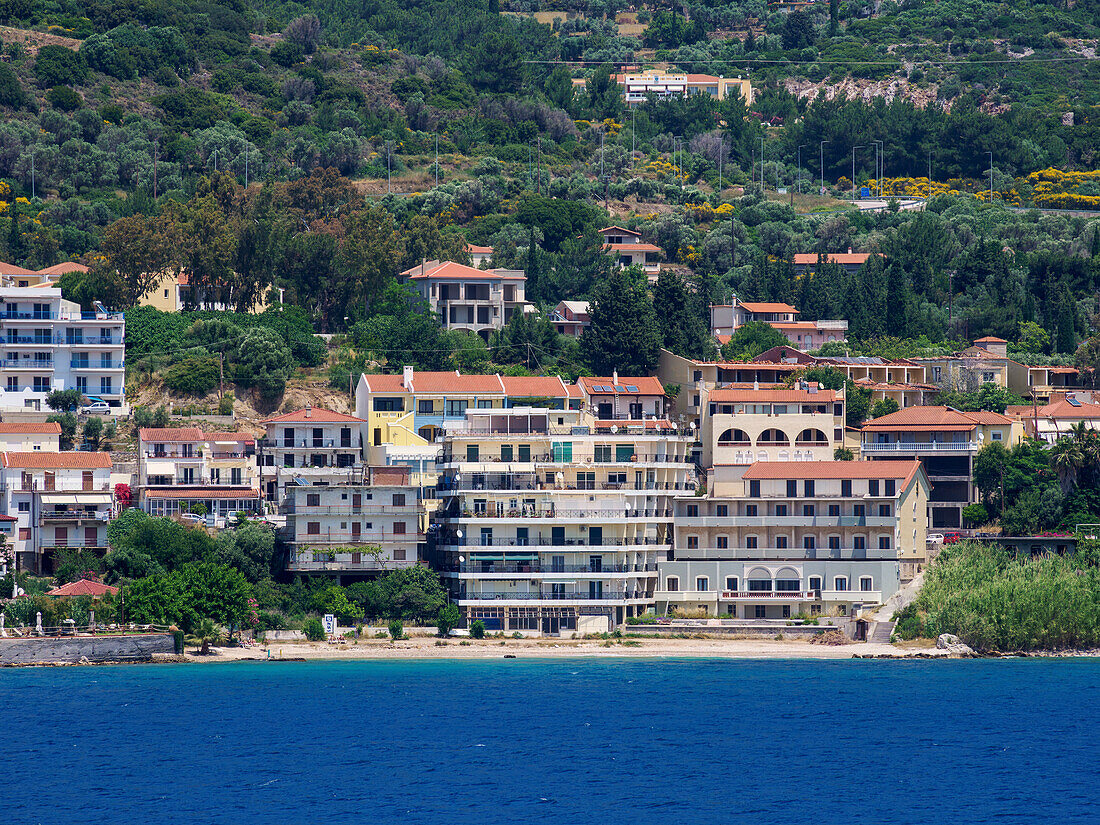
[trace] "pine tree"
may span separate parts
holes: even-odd
[[[657,318],[648,294],[644,273],[629,268],[613,272],[611,276],[594,287],[591,295],[590,326],[582,336],[581,345],[583,354],[593,372],[598,375],[609,375],[616,370],[623,375],[648,375],[657,365],[661,342]]]
[[[1073,303],[1069,293],[1063,290],[1058,310],[1057,329],[1055,348],[1058,353],[1072,353],[1076,351],[1075,316]]]
[[[709,324],[704,323],[700,310],[701,301],[689,291],[681,276],[674,271],[665,269],[661,272],[653,290],[653,306],[658,319],[663,347],[684,357],[705,359],[714,355],[715,345],[709,333]]]

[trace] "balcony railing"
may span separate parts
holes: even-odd
[[[346,560],[338,559],[331,561],[301,560],[291,559],[287,566],[289,570],[301,572],[346,571],[380,572],[389,569],[414,566],[417,564],[417,559],[397,560],[386,560],[378,561],[373,558],[352,561],[350,557]]]
[[[262,438],[259,442],[260,446],[271,449],[359,449],[351,440],[324,438],[320,439],[308,438],[304,439]]]
[[[85,539],[75,539],[59,540],[55,537],[43,541],[42,546],[47,549],[63,549],[71,547],[96,548],[106,549],[108,545],[106,538],[102,539],[89,540]]]
[[[291,542],[296,545],[362,545],[423,542],[426,537],[424,533],[417,532],[399,533],[384,533],[380,534],[376,532],[356,534],[349,531],[331,531],[318,534],[297,534]]]
[[[360,515],[399,515],[416,516],[420,509],[417,504],[395,505],[374,504],[357,506],[347,503],[332,505],[312,505],[295,503],[287,508],[287,513],[301,515],[320,515],[324,514],[341,515],[352,517]]]
[[[168,458],[188,460],[201,460],[203,457],[203,450],[196,450],[190,453],[185,453],[181,451],[175,450],[155,451],[157,450],[145,450],[143,454],[145,458],[163,459]]]
[[[120,370],[125,368],[124,361],[103,361],[97,362],[80,359],[72,359],[70,362],[70,369],[91,370]]]
[[[459,513],[444,513],[440,516],[445,519],[498,519],[535,518],[562,519],[595,518],[599,519],[650,518],[671,519],[674,511],[670,508],[666,509],[587,510],[575,510],[557,509],[546,511],[519,510],[502,512],[492,511],[464,510]]]
[[[619,546],[667,546],[672,543],[668,540],[659,540],[655,538],[639,537],[604,537],[598,542],[592,542],[586,539],[576,538],[555,539],[551,537],[511,538],[489,538],[485,539],[476,536],[460,539],[453,537],[443,537],[439,543],[444,549],[487,547],[513,547],[517,548],[534,547],[567,547],[571,548]]]
[[[473,562],[455,566],[443,567],[442,571],[475,574],[521,574],[536,573],[545,574],[588,573],[593,574],[612,573],[656,572],[658,565],[617,565],[607,564],[597,567],[586,564],[547,565],[535,564],[495,564]]]
[[[66,510],[64,511],[53,511],[43,512],[40,517],[41,521],[45,522],[76,521],[109,521],[111,518],[111,513],[107,511]]]
[[[223,480],[212,480],[205,477],[185,478],[173,478],[166,481],[158,481],[162,477],[154,475],[147,478],[144,486],[157,488],[168,487],[207,487],[230,490],[239,493],[242,498],[258,497],[260,493],[259,488],[251,486],[251,482],[257,481],[256,476],[245,476],[239,481],[235,482]]]
[[[860,446],[861,451],[867,453],[898,453],[902,454],[921,453],[947,453],[956,454],[974,452],[978,449],[978,443],[970,441],[964,442],[891,442],[887,443],[869,442],[863,442]]]
[[[529,601],[623,601],[644,599],[653,600],[646,593],[638,591],[629,591],[625,593],[612,594],[608,593],[572,592],[559,593],[555,592],[518,592],[514,593],[500,592],[482,592],[461,594],[458,598],[458,602],[487,601],[502,601],[506,600]]]
[[[53,369],[55,362],[51,359],[40,360],[34,359],[6,359],[2,362],[4,370],[25,369],[32,369],[36,370]]]
[[[12,334],[0,340],[3,345],[61,345],[78,347],[83,346],[121,346],[125,343],[122,337],[85,336],[77,338],[60,335],[18,335]]]
[[[17,487],[13,485],[13,489],[23,492],[111,492],[112,488],[109,482],[95,482],[86,485],[81,479],[68,482],[58,478],[51,486],[35,480],[30,487],[21,480]]]
[[[566,458],[549,454],[532,455],[530,463],[543,464],[563,464],[567,465],[604,464],[661,463],[685,464],[692,463],[691,457],[686,455],[678,455],[639,453],[633,453],[628,456],[581,456]],[[499,456],[483,456],[471,457],[458,454],[444,452],[440,460],[441,464],[461,463],[496,463],[502,461]],[[505,460],[506,463],[529,463],[512,460]]]
[[[693,491],[697,488],[693,482],[643,482],[639,484],[632,482],[578,482],[558,484],[542,482],[522,481],[487,481],[483,483],[464,479],[457,484],[442,482],[436,487],[439,493],[458,492],[504,491],[525,490],[542,490],[546,491],[561,490],[577,491],[594,490],[658,491]]]
[[[721,591],[721,600],[752,599],[778,599],[811,600],[820,598],[820,591]]]

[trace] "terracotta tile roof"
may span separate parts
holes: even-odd
[[[661,252],[661,247],[647,243],[615,243],[613,244],[604,244],[604,249],[619,252],[627,252],[631,251],[646,252]]]
[[[827,261],[843,265],[862,265],[870,257],[870,253],[849,253],[829,253],[824,256]],[[793,257],[794,264],[799,265],[812,265],[816,264],[818,257],[817,253],[796,253]]]
[[[243,432],[213,431],[204,434],[204,440],[209,441],[221,441],[226,442],[231,441],[245,443],[251,443],[255,441],[255,437],[251,433]]]
[[[259,490],[251,488],[228,489],[222,488],[169,488],[165,489],[146,489],[145,494],[146,498],[163,499],[224,499],[259,498],[260,494]]]
[[[0,262],[0,275],[37,275],[35,271],[30,270],[5,262]]]
[[[3,467],[30,469],[87,469],[112,468],[111,454],[104,452],[95,452],[75,451],[54,453],[38,451],[31,452],[3,452]]]
[[[534,377],[514,377],[502,376],[501,379],[506,395],[510,397],[533,397],[568,398],[568,392],[564,383],[560,377],[556,376]]]
[[[598,230],[598,234],[606,234],[616,232],[633,236],[640,237],[640,233],[621,227],[615,225]]]
[[[101,597],[107,594],[118,595],[120,588],[108,585],[99,582],[82,579],[78,581],[68,583],[46,593],[47,596],[58,597],[67,597],[84,596]]]
[[[804,321],[800,322],[768,322],[770,326],[781,331],[816,331],[817,327],[815,323],[810,321]]]
[[[346,414],[316,407],[309,409],[302,409],[286,413],[261,421],[260,424],[281,423],[312,423],[316,424],[331,423],[366,423],[365,420]]]
[[[1038,408],[1037,412],[1040,417],[1058,419],[1089,419],[1100,418],[1100,404],[1081,402],[1076,406],[1064,398]],[[1028,413],[1024,415],[1025,419]]]
[[[466,251],[471,254],[492,254],[495,248],[488,246],[480,246],[467,243],[466,247]]]
[[[403,385],[403,374],[365,375],[368,390],[373,393],[444,393],[448,394],[477,393],[503,394],[504,390],[500,377],[496,375],[461,374],[457,371],[429,372],[413,371],[412,388],[408,391]]]
[[[204,432],[199,427],[185,427],[183,428],[140,428],[139,433],[139,440],[145,442],[195,442],[204,440]]]
[[[713,402],[722,403],[740,402],[747,403],[815,403],[822,404],[831,403],[836,400],[837,394],[832,390],[821,390],[814,392],[797,389],[729,389],[723,388],[714,390],[710,393],[709,400]]]
[[[577,383],[585,394],[590,395],[622,394],[627,395],[664,395],[664,389],[659,379],[655,377],[628,377],[619,375],[617,383],[610,377],[580,377]],[[611,387],[611,390],[596,390],[595,387]],[[635,390],[627,389],[634,386]]]
[[[483,270],[450,261],[444,262],[429,261],[422,272],[420,266],[415,266],[401,273],[401,275],[414,279],[457,279],[461,280],[476,279],[488,279],[492,280],[511,279],[518,279],[524,277],[521,273],[517,275],[503,270]]]
[[[743,479],[750,480],[815,479],[843,480],[848,479],[904,479],[906,484],[921,469],[919,459],[907,460],[857,461],[817,461],[797,462],[783,461],[754,463],[744,472]]]
[[[75,272],[86,273],[90,271],[89,267],[76,262],[63,262],[50,267],[39,270],[37,274],[46,276],[55,275],[59,275],[71,272]]]
[[[747,362],[729,361],[727,362],[720,361],[716,362],[694,362],[698,365],[710,365],[712,364],[725,369],[734,368],[743,368],[747,370],[777,371],[784,372],[791,372],[803,369],[806,364],[796,363],[762,362],[752,361]]]
[[[719,77],[705,74],[687,74],[686,77],[688,83],[717,83],[720,79]]]
[[[944,406],[912,406],[867,422],[862,429],[866,431],[971,431],[979,425],[1010,424],[1011,420],[1007,417],[994,413],[985,412],[979,413],[963,412]]]
[[[1080,371],[1076,367],[1068,366],[1052,366],[1046,368],[1051,372],[1057,374],[1076,374]]]
[[[57,422],[43,423],[27,423],[11,422],[9,423],[0,423],[0,435],[37,434],[60,434],[61,428]]]
[[[994,336],[986,336],[975,340],[974,343],[1007,343],[1007,341],[998,337]]]
[[[785,303],[777,302],[741,302],[740,305],[750,312],[757,313],[798,313],[798,310],[793,306]]]

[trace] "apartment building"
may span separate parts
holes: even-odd
[[[0,287],[0,345],[3,349],[3,359],[0,365],[0,410],[45,409],[45,397],[53,390],[77,389],[86,396],[100,399],[115,407],[125,406],[124,330],[125,324],[123,313],[100,310],[84,312],[77,303],[64,300],[58,287]]]
[[[363,427],[367,422],[358,417],[308,405],[303,409],[279,415],[260,422],[266,429],[266,436],[261,439],[257,449],[265,501],[286,504],[288,486],[351,484],[361,480],[363,469]]]
[[[0,452],[10,451],[15,452],[59,452],[61,429],[59,423],[0,422]]]
[[[432,311],[439,314],[444,328],[475,332],[487,340],[491,333],[504,327],[514,312],[532,312],[536,309],[525,301],[525,273],[521,270],[491,269],[479,269],[454,262],[426,261],[399,274],[399,281],[411,284],[424,299]]]
[[[999,442],[1009,447],[1022,436],[1022,424],[1006,416],[991,412],[962,412],[945,406],[924,406],[909,408],[868,421],[862,427],[860,448],[861,458],[873,460],[919,459],[929,480],[928,525],[934,529],[962,527],[962,509],[976,500],[976,489],[973,483],[973,460],[979,449],[987,443]]]
[[[235,432],[204,432],[198,427],[179,428],[143,428],[139,430],[137,494],[139,507],[152,516],[168,516],[199,512],[220,520],[241,512],[251,514],[261,512],[260,478],[255,439],[251,434]]]
[[[356,414],[366,422],[368,463],[379,466],[391,463],[386,459],[387,447],[401,447],[403,452],[412,454],[413,448],[423,448],[425,457],[438,454],[442,428],[446,422],[463,419],[467,409],[501,409],[535,405],[552,409],[580,408],[582,401],[581,391],[575,386],[566,384],[558,377],[509,377],[497,375],[463,375],[457,371],[423,372],[406,365],[400,375],[361,375],[356,391]]]
[[[702,466],[724,465],[747,466],[759,461],[809,461],[832,460],[834,449],[844,445],[845,413],[844,390],[825,390],[815,383],[801,382],[794,387],[769,389],[757,387],[734,387],[705,390],[700,432]]]
[[[962,391],[972,391],[987,383],[1006,388],[1026,399],[1042,405],[1056,401],[1061,397],[1081,389],[1082,384],[1079,372],[1075,367],[1067,365],[1028,365],[1008,356],[1008,342],[993,335],[976,339],[972,346],[952,355],[913,359],[926,367],[929,380],[937,385]]]
[[[1091,394],[1072,393],[1044,405],[1015,406],[1006,410],[1006,414],[1021,424],[1027,437],[1038,439],[1048,444],[1054,444],[1061,438],[1071,436],[1074,429],[1082,426],[1088,430],[1100,430],[1100,404],[1090,400]]]
[[[636,266],[642,269],[650,281],[655,281],[660,272],[660,261],[662,250],[656,245],[643,242],[641,235],[634,231],[616,226],[609,226],[598,231],[604,241],[603,251],[614,257],[621,270],[631,266]]]
[[[557,633],[604,631],[648,610],[653,605],[658,559],[666,553],[671,540],[672,497],[694,490],[693,468],[688,456],[691,440],[666,420],[600,420],[583,411],[519,407],[506,410],[467,409],[464,419],[445,423],[432,555],[467,623],[480,619],[491,630]]]
[[[106,527],[113,515],[113,493],[110,486],[112,462],[109,453],[89,452],[51,452],[41,451],[4,452],[0,457],[0,485],[3,515],[12,519],[10,536],[15,558],[15,569],[41,575],[52,575],[57,551],[69,548],[79,548],[105,553],[108,546]]]
[[[406,467],[365,467],[360,482],[327,486],[291,486],[287,488],[287,530],[291,543],[287,570],[297,574],[334,576],[340,585],[375,576],[383,572],[417,564],[424,539],[420,490]]]
[[[740,326],[751,321],[767,323],[784,334],[795,348],[803,352],[819,348],[827,342],[845,341],[848,324],[847,320],[798,321],[799,310],[792,305],[778,302],[743,302],[735,296],[728,305],[712,305],[710,309],[712,333],[723,343],[727,342]]]
[[[595,418],[603,420],[641,420],[647,418],[665,418],[667,410],[667,400],[662,382],[656,378],[647,376],[621,378],[615,371],[611,377],[580,377],[577,382],[582,401],[581,408],[592,414]]]
[[[786,619],[799,614],[851,615],[884,602],[925,564],[927,480],[918,460],[875,462],[757,462],[739,477],[732,467],[715,467],[706,497],[678,497],[675,502],[674,549],[659,564],[660,582],[656,600],[658,614],[689,610],[742,619]]]

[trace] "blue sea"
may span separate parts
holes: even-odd
[[[243,663],[0,670],[0,823],[333,823],[676,823],[1051,823],[1100,823],[1100,660],[905,661],[501,660],[485,661]]]

